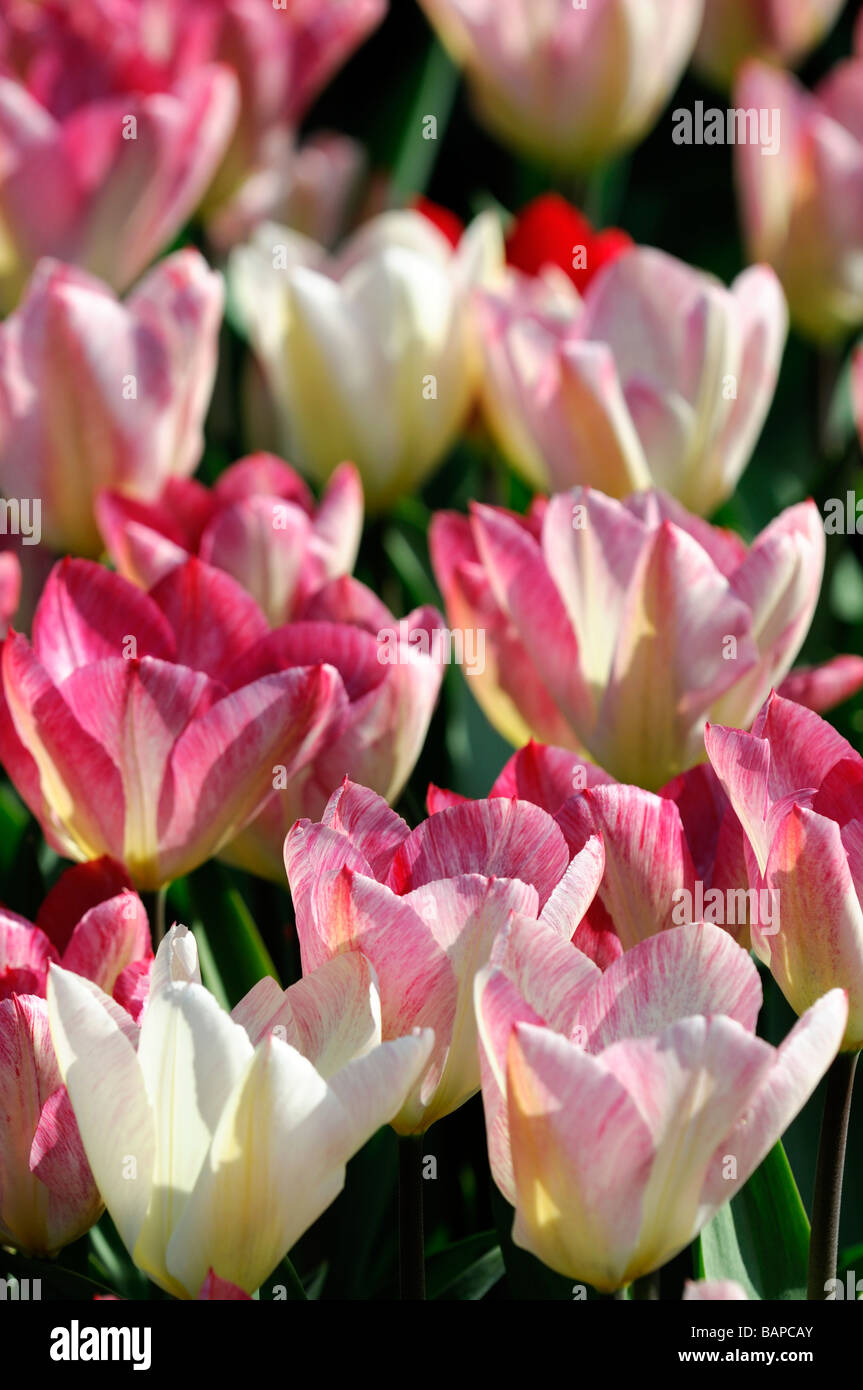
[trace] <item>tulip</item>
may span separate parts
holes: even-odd
[[[828,989],[841,985],[849,994],[849,1019],[841,1050],[855,1052],[863,1047],[863,875],[859,854],[863,824],[863,759],[833,728],[812,712],[774,694],[767,700],[750,733],[720,726],[708,727],[705,744],[712,764],[742,824],[748,840],[751,886],[776,892],[781,902],[781,931],[767,934],[753,924],[752,943],[757,956],[767,965],[792,1008],[800,1015]]]
[[[248,196],[249,184],[263,171],[273,170],[285,145],[322,89],[354,51],[380,23],[387,10],[386,0],[292,0],[286,5],[260,4],[255,0],[228,0],[216,9],[215,27],[210,40],[210,57],[233,68],[239,81],[240,101],[239,117],[233,139],[207,197],[208,209],[228,202],[229,213]],[[174,0],[180,36],[185,25],[188,0]]]
[[[576,489],[535,507],[528,518],[474,503],[469,519],[445,513],[434,518],[431,533],[432,559],[452,630],[485,630],[486,668],[471,677],[471,687],[491,722],[517,747],[533,736],[588,757],[617,779],[653,790],[704,759],[703,734],[707,718],[748,726],[770,689],[785,676],[807,633],[819,592],[825,545],[821,516],[812,501],[787,509],[758,536],[749,551],[735,534],[705,525],[661,493],[641,494],[619,503],[589,489]],[[860,684],[863,662],[839,672],[827,670],[827,692],[820,692],[817,674],[808,676],[813,697],[851,693]]]
[[[47,982],[51,1034],[90,1165],[117,1230],[136,1265],[167,1292],[184,1299],[196,1298],[209,1273],[251,1295],[301,1235],[334,1200],[344,1184],[346,1161],[395,1113],[427,1063],[432,1041],[427,1033],[381,1045],[377,991],[367,962],[355,952],[283,993],[273,981],[260,983],[229,1017],[201,984],[194,939],[183,927],[173,927],[159,947],[140,1030],[121,1019],[107,995],[55,965]]]
[[[45,1001],[35,995],[14,993],[0,1003],[0,1243],[34,1256],[52,1256],[82,1235],[99,1219],[103,1206],[90,1170],[52,1047]]]
[[[484,406],[489,426],[502,451],[532,485],[555,492],[582,482],[621,498],[636,490],[659,487],[698,514],[709,514],[732,493],[753,451],[773,397],[787,330],[787,312],[780,284],[769,267],[750,267],[727,290],[715,279],[652,247],[613,252],[614,260],[589,278],[581,311],[537,309],[517,286],[483,296]]]
[[[480,1083],[472,1000],[474,975],[488,960],[494,941],[513,911],[548,924],[551,932],[568,940],[594,895],[603,871],[602,845],[597,835],[589,838],[581,852],[571,858],[562,832],[548,814],[526,802],[497,800],[447,808],[412,830],[378,795],[347,781],[331,798],[319,824],[299,820],[285,839],[285,864],[294,904],[303,970],[308,975],[351,949],[360,949],[373,966],[380,986],[383,1038],[394,1038],[419,1025],[433,1028],[436,1040],[428,1070],[391,1123],[399,1135],[421,1134],[476,1093]]]
[[[489,1156],[496,1185],[515,1208],[513,1240],[559,1273],[608,1293],[661,1267],[689,1244],[723,1204],[740,1189],[808,1099],[835,1056],[848,1016],[843,991],[833,989],[801,1018],[778,1049],[754,1035],[762,995],[758,972],[747,953],[715,925],[691,924],[654,936],[625,953],[604,972],[542,924],[515,917],[475,983]]]
[[[765,157],[759,144],[741,143],[735,149],[740,211],[750,259],[771,263],[782,281],[793,319],[800,331],[822,344],[835,341],[863,322],[863,230],[859,212],[863,183],[863,131],[859,117],[863,95],[863,27],[857,27],[857,56],[835,67],[812,94],[804,90],[793,76],[753,61],[743,66],[734,93],[735,106],[776,111],[782,141],[778,155]]]
[[[590,0],[589,4],[573,5],[571,0],[549,0],[539,6],[535,0],[421,0],[422,7],[453,59],[465,72],[479,117],[498,139],[535,159],[568,169],[586,169],[637,143],[649,130],[676,84],[692,52],[702,15],[702,0]]]
[[[704,17],[694,56],[695,67],[719,87],[728,87],[744,58],[756,57],[781,66],[794,66],[831,28],[846,0],[782,0],[782,4],[752,4],[750,0],[705,0]]]
[[[141,984],[146,982],[152,955],[146,914],[139,898],[128,890],[121,868],[105,859],[96,864],[76,867],[63,874],[41,909],[37,926],[10,912],[0,911],[0,1214],[0,1242],[35,1256],[51,1256],[80,1236],[99,1219],[102,1208],[50,1040],[44,994],[48,965],[61,960],[66,969],[93,981],[133,1013],[137,1011]]]
[[[206,224],[210,241],[222,252],[251,238],[262,223],[279,223],[327,247],[333,246],[349,228],[355,218],[368,171],[365,147],[349,137],[331,132],[319,132],[298,144],[295,135],[286,133],[268,147],[265,163],[250,174],[231,198],[211,214]]]
[[[243,678],[258,680],[305,662],[324,662],[340,674],[345,698],[324,742],[312,758],[294,772],[274,767],[273,791],[252,823],[222,851],[222,857],[233,864],[281,884],[284,873],[283,847],[286,834],[299,817],[321,818],[329,798],[346,776],[359,780],[390,803],[398,798],[420,755],[439,693],[447,652],[441,639],[447,635],[441,615],[433,608],[419,608],[400,621],[365,587],[345,576],[322,587],[297,615],[299,620],[264,637],[244,659]]]
[[[237,116],[237,92],[234,74],[219,65],[201,66],[166,91],[123,90],[107,92],[72,109],[53,113],[16,80],[0,77],[0,214],[4,235],[4,255],[0,283],[0,302],[7,311],[14,305],[29,274],[41,258],[52,257],[77,265],[106,281],[117,291],[124,291],[179,231],[200,199],[226,147]]]
[[[235,249],[228,266],[233,296],[264,372],[280,421],[282,451],[318,482],[325,482],[340,459],[351,458],[360,470],[368,508],[378,513],[425,480],[457,439],[478,385],[479,360],[469,294],[475,285],[501,269],[502,253],[498,223],[489,213],[476,221],[454,251],[444,235],[417,211],[384,213],[363,226],[335,259],[328,259],[323,249],[271,224],[260,228],[249,246]]]
[[[572,855],[579,853],[593,834],[601,836],[604,848],[604,870],[598,891],[572,935],[573,944],[604,970],[625,950],[656,933],[695,919],[723,924],[734,938],[746,945],[750,905],[742,828],[710,764],[700,764],[673,780],[656,794],[618,783],[598,766],[585,762],[566,749],[543,746],[532,741],[510,758],[490,789],[489,798],[518,798],[540,806],[552,815],[562,831]],[[466,800],[432,785],[427,799],[430,815]]]
[[[268,628],[262,612],[229,576],[191,559],[170,572],[150,595],[89,560],[65,560],[53,570],[35,614],[32,643],[12,631],[3,645],[0,756],[12,780],[56,851],[80,862],[107,854],[124,864],[136,886],[152,890],[187,872],[214,854],[252,819],[272,789],[272,766],[277,763],[289,775],[317,753],[346,696],[336,671],[318,661],[243,682],[238,663]]]
[[[211,491],[193,480],[169,479],[154,502],[140,502],[109,491],[98,498],[95,513],[110,557],[119,572],[144,588],[152,587],[191,553],[230,574],[256,601],[273,627],[289,621],[327,580],[349,573],[355,561],[362,529],[362,491],[357,471],[348,463],[337,469],[317,511],[309,490],[294,471],[275,456],[260,453],[241,460],[224,471]]]
[[[18,610],[21,598],[22,580],[21,566],[17,555],[12,551],[0,552],[0,639],[5,638],[8,629]]]
[[[52,261],[41,261],[20,307],[0,327],[0,485],[7,495],[20,498],[22,491],[41,500],[43,540],[52,548],[97,555],[101,546],[92,510],[97,491],[107,486],[137,499],[154,499],[169,477],[192,474],[203,451],[203,421],[214,381],[223,298],[221,278],[211,272],[198,252],[187,249],[158,264],[125,303],[119,303],[107,285],[79,271]]]
[[[232,80],[230,115],[221,111],[225,128],[219,131],[219,146],[208,159],[209,175],[197,192],[205,193],[207,212],[246,197],[248,187],[262,171],[272,168],[280,147],[289,140],[319,92],[386,13],[386,0],[292,0],[288,3],[261,3],[251,0],[139,0],[87,0],[39,6],[12,0],[5,6],[3,43],[6,65],[45,108],[63,120],[79,109],[125,94],[127,103],[135,93],[170,95],[205,69]]]
[[[131,889],[123,867],[106,858],[66,870],[45,900],[35,924],[7,910],[0,908],[0,1001],[20,994],[44,997],[48,970],[53,962],[92,981],[137,1019],[143,1003],[142,988],[146,986],[152,954],[147,913],[139,897]]]
[[[579,294],[583,294],[592,280],[604,266],[610,264],[633,246],[632,240],[624,231],[614,228],[596,232],[584,215],[559,195],[551,193],[537,198],[521,210],[506,236],[507,263],[528,275],[539,275],[547,265],[557,266],[571,279]]]

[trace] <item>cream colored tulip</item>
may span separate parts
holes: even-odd
[[[483,214],[468,228],[455,251],[444,235],[417,211],[386,212],[365,225],[333,259],[312,241],[275,224],[264,224],[249,245],[235,250],[228,267],[233,301],[261,363],[276,409],[283,453],[321,484],[344,458],[359,468],[369,511],[384,511],[401,495],[421,485],[455,443],[479,386],[479,360],[471,292],[477,284],[493,284],[502,272],[503,250],[499,223],[492,214]]]
[[[200,982],[195,942],[184,927],[173,927],[159,947],[140,1031],[117,1005],[88,980],[56,967],[50,972],[48,995],[52,1038],[94,1177],[119,1233],[135,1263],[159,1286],[181,1299],[195,1298],[209,1271],[251,1294],[342,1189],[347,1160],[397,1112],[425,1067],[434,1039],[429,1031],[380,1045],[380,1001],[371,966],[358,952],[343,956],[283,993],[274,980],[263,981],[228,1015]]]

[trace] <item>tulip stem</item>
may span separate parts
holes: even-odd
[[[154,891],[141,893],[141,898],[144,904],[150,924],[154,947],[158,947],[165,935],[166,927],[166,910],[167,884]]]
[[[841,1200],[846,1144],[855,1071],[859,1054],[855,1052],[838,1053],[827,1074],[827,1083],[819,1146],[813,1203],[807,1297],[809,1301],[825,1300],[827,1282],[835,1278],[837,1273]]]
[[[423,1215],[423,1136],[406,1136],[399,1138],[399,1292],[401,1300],[425,1300],[425,1279]]]

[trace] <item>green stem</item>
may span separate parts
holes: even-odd
[[[845,1153],[855,1071],[859,1053],[841,1052],[836,1058],[827,1074],[827,1084],[821,1130],[813,1201],[807,1297],[809,1301],[820,1301],[826,1298],[826,1284],[837,1275],[840,1215]]]
[[[160,889],[153,891],[143,891],[140,895],[145,907],[150,924],[154,947],[157,948],[165,935],[166,927],[166,902],[168,885],[163,885]]]
[[[401,1300],[425,1300],[425,1280],[423,1216],[423,1180],[422,1176],[423,1136],[408,1136],[399,1138],[399,1292]]]

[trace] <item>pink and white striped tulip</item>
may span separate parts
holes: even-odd
[[[125,887],[121,869],[107,860],[98,864],[76,867],[63,874],[40,912],[41,928],[6,910],[0,912],[0,1218],[0,1241],[32,1256],[51,1256],[83,1234],[100,1216],[102,1207],[50,1041],[44,993],[49,965],[61,960],[66,969],[95,982],[133,1013],[136,1009],[152,960],[147,917],[140,899]]]
[[[383,1037],[397,1037],[417,1026],[433,1027],[436,1040],[429,1066],[392,1122],[399,1134],[421,1133],[469,1099],[480,1086],[473,1002],[473,978],[488,960],[494,942],[513,912],[548,924],[550,932],[567,942],[596,892],[604,865],[601,841],[594,835],[573,858],[560,829],[546,812],[523,801],[498,799],[449,807],[412,829],[370,790],[347,782],[331,799],[319,824],[299,820],[285,840],[285,863],[294,904],[304,974],[309,974],[346,951],[361,950],[374,967],[380,987]]]
[[[624,253],[590,280],[580,311],[540,312],[528,303],[518,282],[480,299],[485,363],[483,398],[486,419],[500,448],[534,487],[557,492],[576,484],[598,486],[616,498],[657,486],[695,512],[707,515],[732,493],[750,457],[772,401],[787,331],[787,309],[775,272],[764,266],[749,268],[729,287],[659,250],[639,246]]]
[[[96,983],[136,1018],[140,1012],[142,987],[146,987],[152,955],[149,923],[144,905],[129,885],[123,866],[105,858],[66,869],[43,903],[35,924],[6,909],[0,909],[0,1000],[18,994],[44,997],[48,968],[55,963]]]
[[[244,681],[239,665],[256,640],[268,635],[267,619],[230,577],[193,559],[171,571],[149,595],[92,561],[66,559],[53,570],[37,608],[31,642],[11,631],[3,646],[0,757],[21,796],[39,820],[47,840],[60,853],[80,862],[107,854],[124,864],[138,888],[155,889],[216,853],[254,817],[272,789],[272,766],[278,763],[289,776],[317,753],[346,698],[339,674],[318,658]]]
[[[298,818],[318,819],[346,776],[361,782],[389,802],[397,800],[421,752],[441,687],[446,652],[438,639],[445,630],[442,617],[434,608],[418,608],[399,621],[367,587],[345,576],[319,588],[297,615],[297,620],[262,638],[243,660],[243,678],[257,680],[300,664],[323,662],[339,673],[345,696],[317,753],[294,772],[273,779],[274,790],[254,820],[221,853],[228,862],[280,883],[284,880],[284,837]]]
[[[357,952],[333,962],[285,992],[272,980],[261,982],[228,1016],[201,983],[194,940],[184,927],[174,926],[159,947],[140,1030],[97,987],[54,965],[48,978],[48,1007],[55,1048],[93,1174],[120,1236],[136,1265],[162,1288],[181,1299],[196,1299],[209,1273],[251,1295],[290,1248],[342,1190],[347,1160],[396,1112],[426,1066],[433,1040],[428,1032],[381,1044],[379,999],[371,968]]]
[[[135,94],[168,95],[203,71],[231,72],[235,85],[230,119],[209,162],[209,176],[187,211],[191,213],[205,190],[207,210],[222,204],[273,161],[275,150],[301,122],[320,91],[386,14],[386,0],[294,0],[262,4],[252,0],[56,0],[49,6],[6,0],[0,48],[3,64],[54,117],[65,119],[82,107],[125,97],[127,105]]]
[[[263,371],[278,417],[282,452],[321,484],[343,458],[354,460],[361,475],[368,509],[378,513],[425,480],[455,442],[478,389],[480,362],[471,290],[503,272],[503,243],[497,218],[485,213],[468,228],[456,250],[442,232],[418,211],[385,212],[362,226],[335,257],[286,228],[265,223],[248,246],[235,248],[228,267],[233,296]]]
[[[571,0],[419,0],[453,59],[464,69],[480,120],[503,142],[543,162],[568,169],[585,169],[638,142],[653,124],[691,56],[702,15],[702,0],[595,0],[575,6]]]
[[[777,1050],[754,1034],[762,997],[758,971],[747,953],[718,928],[705,923],[683,926],[647,939],[620,957],[605,973],[545,925],[516,916],[494,947],[490,965],[477,976],[475,989],[489,1155],[495,1183],[515,1209],[513,1240],[558,1272],[608,1293],[662,1266],[684,1248],[743,1185],[805,1103],[837,1053],[848,1017],[844,991],[832,990],[801,1018]]]
[[[849,1019],[841,1050],[858,1051],[863,1043],[863,759],[831,726],[811,712],[772,693],[749,733],[714,725],[707,729],[706,744],[710,759],[748,836],[750,882],[754,888],[773,890],[781,899],[781,930],[767,934],[752,926],[752,947],[771,972],[792,1008],[800,1014],[827,990],[839,985],[849,993]]]
[[[580,852],[592,835],[601,835],[606,863],[598,891],[575,930],[572,943],[604,969],[625,950],[656,933],[695,919],[723,924],[735,939],[747,944],[750,905],[742,828],[710,764],[699,764],[654,793],[617,782],[596,765],[585,762],[566,749],[538,745],[532,741],[508,760],[489,792],[489,798],[517,798],[537,804],[553,816],[564,835],[572,855]],[[427,805],[431,815],[466,799],[430,786]]]
[[[272,455],[257,453],[226,468],[211,490],[193,480],[170,478],[153,502],[142,502],[109,490],[97,499],[96,516],[111,560],[123,576],[148,589],[191,554],[227,572],[254,598],[273,627],[294,619],[304,604],[326,581],[349,573],[354,565],[362,529],[363,504],[361,483],[356,469],[346,462],[336,470],[318,507],[304,482],[287,464]]]
[[[123,292],[172,239],[196,207],[227,147],[237,115],[236,77],[223,66],[199,66],[167,90],[150,91],[134,84],[53,112],[16,79],[0,76],[0,214],[4,235],[4,256],[0,279],[0,304],[7,310],[13,307],[29,274],[41,258],[52,257],[81,267]]]
[[[838,65],[811,94],[791,75],[754,61],[744,65],[733,92],[735,107],[772,110],[781,130],[779,153],[765,158],[759,144],[741,143],[734,147],[740,211],[750,259],[771,263],[783,284],[793,320],[802,333],[820,342],[835,341],[863,323],[863,40],[863,25],[857,26],[857,56]]]
[[[747,548],[736,534],[708,526],[661,493],[641,493],[621,503],[591,489],[576,489],[535,505],[528,518],[475,503],[468,518],[445,512],[434,518],[431,530],[432,559],[452,630],[485,630],[485,670],[470,677],[472,689],[491,722],[517,747],[534,737],[588,756],[619,780],[654,790],[703,759],[703,732],[707,718],[749,725],[770,689],[786,675],[808,631],[821,583],[825,542],[821,516],[812,501],[787,509]],[[859,687],[863,662],[839,672],[831,668],[826,676],[831,698]],[[812,699],[818,698],[818,677],[809,674]]]
[[[67,1093],[57,1063],[49,1032],[47,1004],[37,995],[15,993],[0,1002],[0,1242],[31,1256],[52,1256],[85,1233],[99,1218],[104,1207],[89,1167]]]
[[[845,0],[766,0],[705,0],[704,16],[694,55],[694,64],[709,80],[722,87],[729,86],[744,58],[758,58],[782,67],[794,66],[820,41],[832,26],[845,4]]]
[[[96,493],[106,487],[138,499],[154,499],[169,477],[191,475],[203,451],[203,423],[214,381],[223,301],[222,282],[196,250],[185,250],[163,260],[122,304],[103,281],[49,259],[40,263],[21,305],[0,327],[0,486],[8,496],[41,499],[43,539],[51,549],[97,555],[101,544],[93,512]]]

